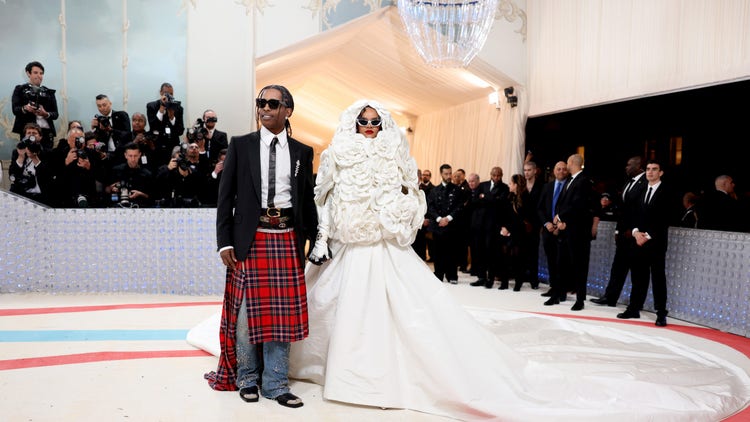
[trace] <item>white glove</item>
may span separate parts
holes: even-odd
[[[310,262],[316,265],[321,265],[329,259],[330,259],[331,254],[327,241],[327,236],[319,234],[314,246],[312,250],[309,254],[308,258]]]

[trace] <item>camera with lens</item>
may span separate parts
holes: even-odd
[[[184,171],[189,171],[191,166],[191,163],[187,158],[186,154],[182,148],[179,154],[176,159],[176,161],[178,168]]]
[[[180,105],[182,103],[179,101],[175,100],[173,96],[169,93],[165,93],[164,96],[162,103],[167,109],[173,108]]]
[[[86,150],[87,149],[78,149],[77,151],[76,149],[76,154],[77,158],[81,159],[85,159],[89,158],[88,153]]]
[[[84,136],[80,136],[75,138],[75,148],[78,150],[80,150],[84,148],[86,144],[85,138]]]
[[[76,205],[80,208],[87,208],[88,206],[88,199],[86,195],[80,194],[79,194],[76,199]]]
[[[42,96],[46,94],[42,88],[36,88],[29,85],[23,92],[24,97],[27,103],[32,107],[36,109],[39,105],[40,96]]]
[[[205,122],[200,118],[198,118],[192,128],[188,129],[187,134],[187,138],[190,143],[197,142],[203,140],[208,133],[208,129],[205,126]]]
[[[119,195],[114,193],[112,196],[112,200],[118,204],[119,206],[128,208],[132,206],[130,199],[130,186],[127,181],[122,181],[115,184],[115,188],[119,190]]]
[[[101,114],[97,114],[93,117],[95,117],[98,123],[99,128],[103,129],[104,130],[108,129],[112,126],[111,125],[109,118],[107,116],[99,115]]]
[[[24,171],[22,175],[16,176],[11,175],[9,179],[11,183],[11,192],[18,193],[23,193],[37,186],[36,180],[34,176]]]
[[[27,149],[31,153],[37,154],[41,153],[41,143],[36,142],[36,138],[33,134],[23,139],[17,144],[16,148],[20,150]]]

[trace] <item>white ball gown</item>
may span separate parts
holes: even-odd
[[[718,421],[743,408],[750,400],[750,377],[743,369],[723,359],[656,335],[652,336],[553,317],[515,312],[468,312],[453,299],[448,287],[436,279],[431,270],[410,247],[425,212],[425,198],[417,187],[415,163],[388,112],[373,101],[359,101],[345,111],[335,138],[322,156],[316,186],[316,199],[322,211],[330,213],[329,242],[334,258],[320,266],[308,265],[306,272],[310,334],[306,340],[291,344],[290,377],[322,384],[324,399],[369,406],[408,409],[465,420],[537,421]],[[365,105],[374,106],[383,120],[383,128],[375,140],[353,134],[353,121]],[[187,341],[218,356],[218,314],[191,331]]]

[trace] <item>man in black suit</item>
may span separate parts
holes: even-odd
[[[663,169],[658,161],[650,160],[646,166],[646,177],[648,184],[645,194],[639,197],[637,210],[631,223],[628,228],[632,234],[630,242],[633,257],[632,268],[632,288],[629,304],[626,311],[617,315],[620,319],[640,318],[640,313],[647,296],[650,277],[652,284],[652,289],[654,305],[657,315],[655,325],[661,327],[667,326],[666,317],[667,290],[665,268],[665,258],[668,245],[668,231],[671,218],[673,214],[674,202],[668,187],[662,183]]]
[[[128,113],[124,111],[113,111],[111,101],[107,95],[101,94],[96,96],[96,105],[99,113],[91,120],[91,129],[95,132],[97,141],[105,144],[109,156],[113,161],[114,165],[124,163],[125,146],[132,141],[131,123]]]
[[[481,182],[478,189],[478,207],[484,208],[483,217],[475,229],[481,234],[480,247],[483,253],[481,261],[484,265],[474,273],[479,278],[471,284],[473,286],[483,286],[487,288],[493,287],[495,277],[500,276],[500,240],[498,220],[499,207],[501,202],[507,199],[509,191],[509,186],[502,181],[503,172],[501,168],[496,166],[491,169],[489,181]],[[472,226],[476,225],[472,221]]]
[[[170,83],[164,82],[160,88],[160,98],[155,101],[147,103],[146,107],[149,129],[156,137],[155,143],[156,149],[157,165],[166,164],[171,157],[172,147],[180,145],[180,137],[185,131],[181,102],[174,99],[174,89]]]
[[[429,219],[429,229],[433,236],[433,259],[436,277],[442,281],[445,276],[450,284],[458,284],[456,257],[457,242],[456,221],[463,208],[464,199],[459,186],[452,183],[452,167],[448,164],[443,164],[440,168],[442,182],[433,189],[428,199],[427,215]]]
[[[53,121],[59,117],[54,89],[50,89],[42,85],[44,73],[44,67],[40,62],[34,61],[27,64],[25,69],[29,82],[15,87],[12,96],[12,112],[15,117],[12,132],[23,136],[25,124],[32,123],[38,124],[42,131],[41,145],[44,150],[49,150],[53,148],[56,132]]]
[[[631,268],[630,249],[630,243],[631,233],[624,227],[630,227],[636,211],[640,208],[640,200],[645,190],[647,182],[643,168],[643,161],[641,157],[637,156],[629,159],[626,166],[625,171],[628,178],[621,195],[621,204],[618,208],[616,219],[615,244],[615,254],[612,262],[609,282],[602,297],[590,300],[594,303],[601,305],[616,306],[622,291],[627,275]]]
[[[428,235],[429,218],[425,215],[423,226],[418,230],[416,244],[415,248],[421,248],[422,239],[425,247],[426,245],[426,250],[421,253],[418,250],[418,255],[428,262],[433,262],[432,254],[433,248],[432,235]],[[423,191],[426,199],[428,199],[431,191],[435,187],[431,182],[431,171],[428,169],[424,169],[421,174],[419,189]]]
[[[210,162],[215,164],[218,160],[220,151],[228,147],[228,139],[226,133],[217,129],[216,126],[218,119],[214,110],[209,109],[203,112],[203,120],[207,131],[204,137],[205,141],[205,148]]]
[[[256,99],[256,111],[261,130],[233,138],[229,145],[219,188],[217,208],[217,241],[222,261],[227,268],[220,337],[221,352],[218,370],[207,375],[211,387],[218,390],[239,390],[243,401],[257,402],[260,394],[287,407],[301,407],[303,401],[289,391],[287,374],[290,342],[303,340],[308,334],[307,308],[304,272],[304,248],[306,240],[315,240],[317,229],[317,213],[314,201],[312,168],[314,152],[312,148],[292,138],[289,120],[294,109],[292,94],[283,86],[271,85],[263,88]],[[257,353],[263,353],[263,370]]]
[[[554,167],[553,172],[555,179],[544,186],[539,199],[537,210],[538,217],[542,224],[542,242],[546,257],[548,266],[548,278],[550,289],[541,295],[544,297],[553,297],[554,294],[559,299],[558,291],[565,291],[565,286],[559,285],[561,283],[558,258],[560,245],[559,244],[559,232],[555,221],[555,210],[560,195],[569,175],[566,163],[562,161],[558,161]]]
[[[538,168],[536,163],[532,161],[528,161],[524,163],[523,172],[528,192],[528,197],[529,205],[527,205],[528,209],[533,210],[529,215],[529,222],[531,225],[531,231],[528,237],[528,243],[524,249],[523,258],[526,264],[525,274],[531,285],[532,289],[537,289],[539,284],[538,273],[540,232],[542,221],[538,217],[537,209],[543,188],[543,182],[537,178]]]
[[[700,219],[698,223],[699,228],[708,230],[727,231],[745,231],[744,214],[740,203],[735,192],[735,184],[733,178],[728,175],[721,175],[715,178],[715,189],[706,193],[701,203],[700,212]]]
[[[558,258],[560,273],[562,281],[554,293],[544,305],[553,305],[565,300],[567,291],[571,290],[576,292],[576,301],[570,310],[577,311],[583,310],[586,297],[586,291],[593,220],[594,194],[592,181],[583,172],[583,157],[578,154],[572,154],[567,161],[567,167],[570,177],[563,188],[556,206],[556,215],[553,221],[557,226],[560,238],[560,246]]]

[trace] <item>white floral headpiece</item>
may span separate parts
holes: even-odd
[[[398,130],[397,126],[390,113],[384,106],[376,101],[363,99],[357,101],[342,112],[340,119],[340,123],[336,131],[336,135],[341,134],[352,134],[356,133],[356,119],[364,108],[368,106],[376,110],[382,121],[381,130]]]

